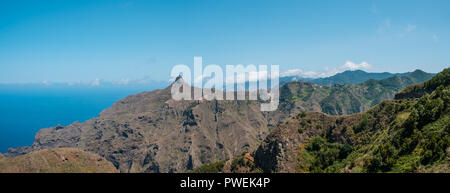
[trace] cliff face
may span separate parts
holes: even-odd
[[[417,172],[435,172],[450,173],[450,167],[450,69],[446,69],[430,80],[422,84],[409,87],[400,92],[410,97],[394,100],[386,100],[362,113],[342,116],[332,116],[319,112],[302,112],[274,128],[261,144],[256,151],[249,154],[238,156],[228,161],[217,162],[206,165],[196,170],[198,172],[303,172],[311,173],[356,172],[404,172],[408,173]],[[420,95],[415,93],[425,93]]]
[[[58,149],[48,149],[36,151],[25,155],[9,158],[0,158],[0,173],[65,173],[69,172],[74,173],[117,173],[118,171],[113,165],[105,159],[95,154],[83,151],[73,148],[60,148]]]
[[[395,76],[380,80],[370,80],[357,84],[348,84],[342,85],[336,84],[332,86],[321,86],[307,82],[291,82],[283,85],[280,89],[280,104],[277,116],[282,116],[277,121],[292,117],[301,112],[310,111],[320,111],[332,115],[345,115],[363,112],[385,100],[393,99],[396,93],[411,84],[419,83],[430,79],[434,75],[418,70],[403,76]]]
[[[73,147],[99,154],[111,162],[122,172],[182,172],[193,169],[210,162],[229,159],[242,153],[255,151],[258,146],[268,134],[270,129],[304,111],[324,111],[333,114],[346,114],[360,112],[367,109],[382,100],[392,98],[395,91],[414,81],[409,77],[395,77],[378,81],[372,80],[356,85],[337,85],[329,87],[321,86],[306,82],[293,82],[283,85],[280,89],[280,104],[278,110],[271,112],[260,112],[261,101],[240,100],[228,101],[187,100],[177,101],[172,99],[170,86],[166,89],[132,95],[117,102],[110,108],[106,109],[97,117],[82,123],[76,122],[67,126],[59,126],[40,130],[36,135],[34,145],[10,150],[4,155],[8,157],[21,155],[37,150],[50,148]],[[182,79],[177,79],[177,83],[185,84]],[[295,140],[302,141],[304,137]]]
[[[253,151],[268,132],[266,119],[260,110],[259,102],[255,101],[174,101],[170,94],[170,86],[166,89],[132,95],[115,103],[111,108],[105,110],[96,118],[89,120],[84,123],[74,123],[65,127],[61,126],[43,129],[37,133],[34,144],[30,147],[20,148],[16,150],[11,150],[6,154],[17,155],[44,148],[69,147],[76,147],[86,151],[97,153],[113,163],[122,172],[181,172],[195,168],[205,163],[217,160],[228,159],[244,151]]]
[[[414,85],[403,90],[401,100],[388,100],[381,103],[363,113],[344,116],[329,116],[322,113],[302,113],[273,129],[254,154],[256,167],[266,172],[446,172],[450,172],[450,127],[449,123],[450,119],[449,109],[450,99],[450,69],[446,69],[430,80],[420,85]]]
[[[348,116],[331,116],[317,112],[313,112],[309,113],[304,113],[280,125],[271,132],[257,149],[255,156],[256,165],[266,172],[286,172],[291,173],[295,172],[299,163],[298,158],[302,145],[306,144],[310,139],[316,136],[327,136],[331,141],[342,143],[354,144],[355,140],[348,135],[347,131],[347,127],[358,122],[361,117],[361,114],[357,114]]]

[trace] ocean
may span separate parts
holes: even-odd
[[[18,86],[17,86],[0,86],[0,152],[5,153],[8,148],[31,145],[33,143],[35,134],[41,129],[56,126],[59,124],[63,126],[68,125],[76,121],[82,122],[95,117],[103,110],[111,106],[114,102],[131,94],[136,94],[143,91],[149,91],[153,89],[130,87],[106,88],[88,87],[75,88],[69,87]]]

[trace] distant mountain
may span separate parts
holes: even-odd
[[[405,97],[399,100],[387,100],[377,105],[366,112],[362,113],[344,116],[331,116],[318,112],[303,112],[275,128],[270,133],[255,152],[240,155],[231,160],[216,162],[202,166],[196,171],[213,172],[304,172],[310,173],[333,172],[339,173],[344,172],[435,172],[450,173],[450,112],[450,69],[446,69],[430,80],[422,84],[427,92],[419,91],[422,95],[411,94],[411,98]],[[401,93],[412,91],[410,86]]]
[[[419,77],[419,73],[425,76],[434,75],[434,74],[427,73],[420,70],[415,70],[414,72],[398,73],[391,73],[387,72],[379,73],[371,73],[360,70],[351,71],[349,70],[329,77],[313,79],[314,78],[304,78],[296,76],[281,77],[280,80],[281,83],[284,83],[292,81],[309,81],[321,85],[347,84],[356,84],[364,82],[371,79],[375,80],[379,80],[388,78],[396,76],[406,76],[413,73],[416,73],[415,77]],[[423,81],[427,79],[425,78]],[[420,82],[422,81],[417,81]]]
[[[344,84],[358,84],[370,79],[379,80],[395,76],[404,76],[410,74],[408,73],[390,73],[386,72],[380,73],[370,73],[360,70],[356,70],[354,71],[346,71],[335,75],[330,77],[315,79],[311,81],[315,83],[322,85]]]
[[[418,172],[450,172],[450,157],[449,153],[450,137],[450,108],[450,68],[445,70],[423,84],[429,85],[428,90],[432,93],[419,96],[419,100],[405,100],[385,101],[365,113],[339,117],[332,117],[319,113],[310,113],[301,115],[291,120],[272,131],[255,153],[255,161],[264,171],[287,172]]]
[[[218,160],[226,160],[240,155],[244,152],[253,152],[272,129],[302,112],[309,111],[323,111],[330,114],[339,115],[357,113],[364,111],[386,99],[392,99],[396,91],[428,77],[421,73],[414,73],[407,76],[396,76],[381,80],[369,80],[363,83],[353,85],[349,84],[343,85],[322,86],[309,82],[290,82],[280,87],[280,106],[275,112],[260,112],[261,101],[240,100],[228,101],[210,101],[202,100],[176,101],[171,98],[171,86],[175,84],[186,84],[181,78],[165,89],[141,93],[127,97],[115,103],[112,107],[105,110],[97,117],[82,123],[77,122],[67,126],[58,126],[40,130],[36,135],[34,145],[15,149],[9,149],[5,156],[10,157],[26,154],[40,149],[70,147],[79,148],[84,151],[92,152],[104,157],[122,172],[184,172]],[[187,86],[193,90],[197,88]]]
[[[300,82],[296,81],[285,84],[280,88],[280,105],[279,110],[284,112],[280,115],[287,114],[289,118],[299,113],[305,111],[320,111],[332,115],[342,115],[362,112],[379,103],[384,100],[393,99],[395,94],[402,89],[409,85],[425,81],[431,78],[433,74],[426,73],[422,71],[418,70],[403,76],[395,76],[380,80],[371,79],[359,84],[352,84],[325,86],[321,86],[308,82]]]
[[[70,173],[116,173],[119,171],[109,161],[95,154],[72,148],[61,148],[57,149],[48,149],[36,151],[25,155],[11,158],[4,158],[0,156],[0,173]]]
[[[438,87],[442,85],[449,85],[450,83],[450,68],[447,68],[442,72],[433,77],[432,79],[423,83],[414,84],[409,86],[400,92],[395,95],[395,99],[401,99],[406,98],[419,97],[427,93],[431,93],[433,91]]]

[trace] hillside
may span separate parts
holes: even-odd
[[[36,151],[25,155],[9,158],[0,158],[0,173],[117,173],[118,171],[112,164],[105,159],[95,154],[72,148],[61,148],[59,149],[48,149]]]
[[[443,85],[449,85],[450,83],[450,72],[449,74],[450,68],[446,68],[443,72],[438,74],[432,78],[428,81],[423,83],[419,83],[411,85],[401,91],[395,95],[395,99],[413,98],[417,98],[427,93],[430,93],[435,90],[438,86]]]
[[[293,81],[305,81],[312,82],[319,85],[330,86],[336,84],[358,84],[364,82],[368,80],[380,80],[396,76],[406,76],[410,74],[419,72],[424,73],[423,71],[417,70],[413,72],[399,73],[393,73],[385,72],[379,73],[367,72],[360,70],[346,70],[348,71],[341,72],[329,77],[319,78],[304,78],[296,76],[286,76],[280,78],[280,83],[285,83]],[[421,82],[423,81],[418,81]]]
[[[378,80],[368,80],[362,83],[356,84],[349,84],[341,85],[337,84],[332,86],[321,86],[307,82],[291,82],[283,85],[280,89],[280,105],[279,110],[281,115],[287,115],[287,117],[292,117],[301,112],[308,111],[320,111],[332,115],[342,115],[358,113],[365,111],[384,100],[393,99],[396,93],[409,85],[429,80],[434,75],[417,70],[405,76],[394,76],[386,79]]]
[[[122,172],[179,172],[198,167],[203,164],[216,160],[228,159],[245,151],[253,151],[268,133],[267,122],[260,109],[258,101],[208,101],[204,100],[176,101],[171,98],[171,86],[166,89],[132,95],[115,103],[112,107],[105,110],[97,117],[82,123],[76,122],[68,126],[59,126],[40,130],[36,135],[35,140],[32,146],[9,150],[5,155],[14,156],[45,148],[70,147],[76,147],[86,151],[97,153],[113,163]]]
[[[176,101],[171,98],[171,86],[165,89],[141,93],[127,97],[115,103],[112,107],[105,110],[97,117],[82,123],[76,122],[67,126],[59,126],[40,130],[36,135],[33,145],[9,150],[5,155],[9,157],[21,155],[41,149],[71,147],[98,154],[114,164],[122,172],[181,172],[197,168],[204,164],[220,160],[230,159],[244,152],[253,152],[267,135],[271,129],[302,112],[307,111],[319,111],[323,109],[329,114],[342,114],[357,113],[369,108],[379,101],[392,98],[395,92],[408,84],[418,80],[412,76],[405,76],[377,81],[373,80],[356,85],[336,85],[328,87],[306,82],[294,82],[286,84],[280,90],[280,105],[277,111],[271,112],[260,112],[260,101],[215,101],[198,100],[186,101]],[[358,104],[347,108],[349,102]],[[185,84],[182,79],[174,83]],[[333,100],[340,97],[346,100]],[[346,95],[353,97],[345,99]],[[378,94],[370,95],[373,91]],[[325,109],[325,105],[332,106]],[[338,108],[342,110],[332,110]]]
[[[350,71],[345,71],[341,73],[336,74],[336,75],[324,78],[318,78],[311,81],[315,83],[321,85],[345,84],[357,84],[371,79],[375,80],[379,80],[388,78],[396,76],[405,76],[411,74],[409,73],[390,73],[386,72],[380,73],[371,73],[360,70],[351,71],[349,70]]]
[[[273,129],[256,151],[248,156],[239,156],[217,167],[217,163],[208,164],[197,170],[201,171],[233,172],[376,172],[450,172],[450,124],[449,104],[450,100],[449,69],[446,69],[431,80],[423,83],[430,86],[423,88],[436,88],[429,94],[425,94],[418,98],[407,98],[400,100],[387,100],[363,113],[343,116],[331,116],[317,112],[302,113]]]

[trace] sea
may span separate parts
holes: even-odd
[[[58,124],[62,126],[68,125],[76,121],[83,122],[99,115],[103,110],[112,106],[114,102],[132,94],[136,94],[145,91],[149,91],[159,88],[150,86],[148,87],[78,87],[19,86],[16,85],[12,86],[0,86],[0,152],[4,153],[10,148],[31,145],[34,141],[34,136],[40,129],[57,126]]]

